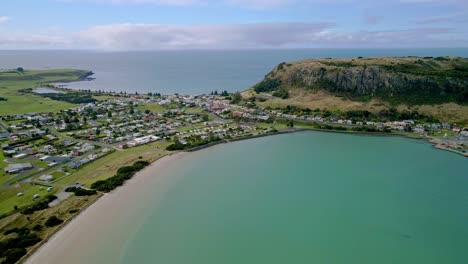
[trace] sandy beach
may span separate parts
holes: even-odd
[[[53,236],[30,257],[23,263],[32,264],[60,264],[89,263],[88,259],[96,260],[96,256],[105,255],[101,253],[105,251],[110,247],[105,246],[111,244],[114,251],[116,247],[123,249],[106,255],[106,258],[98,263],[118,263],[122,252],[125,247],[124,243],[115,246],[116,241],[126,241],[129,239],[118,239],[122,237],[130,238],[133,231],[122,229],[118,227],[122,227],[140,224],[144,218],[145,209],[141,201],[155,195],[150,191],[155,184],[161,184],[164,180],[164,176],[167,167],[189,153],[177,153],[169,156],[163,157],[135,175],[132,179],[126,182],[125,185],[105,195],[93,204],[87,208],[74,219]],[[111,255],[112,259],[107,258]]]

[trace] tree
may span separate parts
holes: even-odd
[[[96,129],[95,133],[98,137],[99,136],[101,132],[100,129]]]
[[[112,118],[112,112],[110,110],[107,115],[108,115],[108,118]]]
[[[18,67],[17,70],[17,72],[22,73],[24,73],[24,69],[22,67]]]
[[[239,92],[237,92],[233,94],[232,95],[231,103],[236,104],[238,104],[242,99],[242,97]]]
[[[46,221],[45,224],[47,227],[51,227],[56,226],[64,222],[63,221],[63,220],[55,216],[53,216],[49,217]]]

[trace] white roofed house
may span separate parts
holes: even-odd
[[[12,164],[5,168],[5,172],[12,174],[17,173],[23,170],[25,170],[32,169],[33,167],[31,163],[15,163],[17,164]]]

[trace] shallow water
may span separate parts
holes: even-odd
[[[319,263],[325,264],[350,263],[406,263],[410,264],[449,263],[466,263],[468,256],[468,163],[465,157],[434,149],[421,141],[395,137],[378,137],[312,132],[305,132],[257,139],[216,146],[184,157],[168,167],[165,177],[166,183],[153,187],[153,196],[147,200],[144,219],[134,229],[133,235],[122,252],[121,263],[217,264],[222,263]],[[101,255],[100,261],[107,258]]]

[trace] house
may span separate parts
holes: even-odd
[[[73,161],[69,163],[69,167],[73,169],[76,169],[85,164],[90,162],[90,160],[86,158],[85,158],[81,160],[74,162],[76,161]]]
[[[50,175],[43,175],[39,177],[40,180],[45,181],[50,181],[54,180],[54,177]]]
[[[52,163],[59,164],[65,163],[70,161],[69,158],[65,157],[55,156],[48,156],[41,158],[41,160]]]
[[[9,166],[5,168],[5,172],[12,174],[17,173],[23,170],[32,169],[33,167],[31,163],[18,163],[16,164],[12,164]]]
[[[0,140],[4,140],[8,139],[8,135],[9,136],[7,132],[0,132]]]

